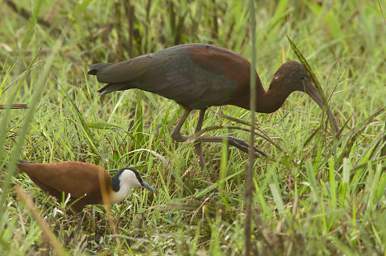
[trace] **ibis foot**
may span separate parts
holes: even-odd
[[[248,153],[250,148],[250,145],[246,142],[242,140],[235,138],[231,136],[224,136],[226,137],[220,136],[200,136],[194,141],[197,142],[208,142],[221,143],[225,140],[227,141],[229,145],[233,146],[246,153]],[[256,157],[260,156],[267,157],[267,154],[266,154],[262,151],[254,147],[253,146],[253,151]]]
[[[195,152],[198,156],[201,169],[205,168],[205,161],[202,150],[202,142],[209,142],[222,143],[225,139],[229,145],[233,146],[246,153],[248,153],[250,147],[248,143],[242,140],[235,138],[231,136],[197,136],[201,132],[205,114],[206,109],[201,109],[199,113],[199,117],[195,131],[195,135],[187,136],[181,134],[181,129],[184,123],[189,115],[191,111],[190,109],[185,109],[184,113],[178,121],[176,126],[173,131],[172,136],[173,140],[177,142],[184,142],[188,140],[193,140],[195,149]],[[261,156],[268,156],[263,152],[254,147],[253,146],[253,151],[256,157]]]
[[[203,170],[205,167],[205,159],[203,155],[202,146],[201,142],[197,143],[195,141],[195,146],[194,144],[195,149],[195,153],[197,154],[199,161],[200,168]]]
[[[181,134],[181,129],[184,123],[189,115],[191,111],[192,110],[186,109],[185,109],[184,113],[178,121],[176,126],[173,131],[172,136],[173,140],[177,142],[184,142],[190,139],[196,135],[189,136],[186,136]],[[194,146],[196,155],[197,154],[199,158],[199,163],[202,170],[205,166],[205,160],[203,154],[202,148],[202,144],[200,142],[196,142],[196,140],[194,140]],[[199,113],[199,117],[195,131],[195,134],[201,131],[204,119],[205,113],[205,109],[201,109]]]
[[[205,166],[205,159],[203,155],[202,146],[201,142],[194,141],[195,152],[199,159],[200,168],[203,170]],[[205,115],[205,109],[203,109],[199,111],[199,116],[197,124],[195,131],[195,134],[201,131]]]
[[[181,129],[184,122],[185,122],[191,111],[192,110],[185,109],[184,113],[178,121],[176,126],[173,131],[172,136],[173,140],[177,142],[184,142],[190,138],[181,134]]]

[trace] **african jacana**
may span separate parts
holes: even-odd
[[[111,92],[137,88],[146,91],[152,92],[175,101],[184,107],[185,111],[171,135],[175,141],[181,142],[193,137],[183,136],[180,131],[183,124],[192,110],[200,109],[198,122],[196,128],[196,134],[201,130],[206,109],[212,106],[233,105],[250,110],[250,62],[232,51],[214,46],[202,44],[186,44],[172,47],[153,53],[136,57],[127,61],[114,64],[97,64],[91,65],[88,74],[96,75],[99,82],[107,83],[107,85],[98,91],[103,95]],[[281,66],[274,75],[267,92],[265,91],[257,74],[256,89],[256,112],[271,113],[279,109],[290,94],[295,91],[306,92],[322,109],[326,105],[303,65],[294,61],[289,61]],[[246,152],[249,148],[247,143],[232,137],[201,136],[195,139],[196,151],[203,160],[200,142],[222,142],[225,138],[232,145]],[[331,111],[327,109],[328,117],[335,131],[338,131],[337,123]]]
[[[55,197],[59,200],[63,198],[63,194],[71,194],[71,208],[76,211],[81,211],[86,204],[100,204],[104,202],[113,203],[121,202],[129,193],[132,188],[138,187],[142,187],[154,192],[154,190],[150,185],[143,180],[141,176],[135,168],[130,167],[119,170],[117,174],[113,177],[103,168],[93,164],[81,162],[71,161],[56,163],[43,164],[39,163],[31,163],[23,161],[18,163],[18,170],[26,173],[36,185],[49,194]],[[107,197],[102,197],[104,192]]]

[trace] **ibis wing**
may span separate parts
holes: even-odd
[[[227,49],[214,46],[210,45],[199,45],[197,46],[188,48],[189,54],[191,57],[192,61],[203,69],[209,71],[213,74],[224,76],[225,79],[236,82],[237,86],[241,86],[249,82],[250,70],[250,62],[238,54]]]
[[[221,68],[212,68],[216,66],[222,66],[218,60],[203,57],[201,62],[196,59],[197,54],[192,49],[197,45],[184,45],[180,47],[174,47],[166,49],[152,55],[152,60],[149,64],[144,72],[135,82],[135,87],[158,94],[167,98],[172,99],[184,106],[194,109],[199,108],[206,108],[210,106],[227,104],[237,90],[237,86],[236,81],[228,78]],[[200,64],[207,63],[205,65]]]
[[[135,80],[143,74],[151,64],[152,60],[150,53],[149,55],[144,55],[125,61],[114,64],[95,64],[90,67],[90,73],[93,74],[94,69],[96,72],[97,78],[99,82],[107,83],[112,84],[119,84]]]
[[[244,82],[244,80],[249,78],[249,63],[244,58],[230,51],[217,47],[199,44],[190,44],[172,47],[162,50],[153,54],[149,54],[137,57],[127,61],[114,64],[97,64],[90,67],[89,74],[96,74],[100,82],[109,83],[99,91],[104,94],[114,91],[124,90],[132,88],[136,88],[155,93],[164,97],[174,100],[182,105],[193,109],[200,108],[206,108],[210,106],[228,104],[240,88],[239,84]]]

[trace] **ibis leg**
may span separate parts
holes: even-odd
[[[197,154],[199,158],[199,163],[202,170],[205,166],[205,160],[203,154],[202,147],[202,143],[200,142],[195,141],[194,145],[195,149],[195,153]],[[195,131],[195,133],[201,131],[204,119],[206,109],[203,109],[199,111],[199,116],[197,124]]]
[[[189,137],[185,136],[184,137],[181,133],[181,129],[183,125],[191,111],[192,110],[185,109],[184,113],[178,121],[176,126],[173,131],[172,136],[173,139],[178,142],[183,142],[187,140],[188,140]]]
[[[235,138],[231,136],[200,136],[194,141],[199,142],[208,142],[221,143],[225,140],[227,141],[229,145],[233,146],[246,153],[250,152],[249,151],[249,144],[239,139]],[[256,156],[262,156],[266,157],[267,155],[263,152],[254,147],[253,150]]]
[[[246,153],[250,152],[249,151],[249,144],[239,139],[229,136],[200,136],[195,138],[195,135],[189,136],[185,136],[181,134],[181,129],[184,123],[192,110],[186,108],[183,114],[177,123],[177,124],[173,131],[172,136],[173,139],[178,142],[184,142],[190,139],[194,138],[195,149],[196,153],[199,155],[200,161],[200,165],[203,166],[204,164],[204,160],[202,152],[201,143],[209,142],[222,143],[225,139],[229,145],[233,146]],[[205,110],[200,110],[200,114],[196,129],[196,134],[201,130],[204,118]],[[256,148],[252,148],[256,156],[268,156],[263,152]]]

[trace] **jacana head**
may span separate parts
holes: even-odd
[[[273,80],[272,80],[270,89],[275,89],[289,94],[295,91],[300,91],[305,93],[311,97],[317,104],[322,110],[326,108],[328,117],[331,124],[336,133],[339,131],[336,120],[335,118],[321,94],[315,85],[304,65],[296,61],[289,61],[281,65],[281,66],[275,74]]]
[[[122,186],[126,186],[131,188],[142,187],[149,190],[153,192],[154,188],[151,186],[145,181],[143,179],[138,171],[138,170],[133,167],[128,167],[119,171],[118,176],[120,181],[120,185]]]
[[[119,171],[112,179],[112,189],[114,193],[112,199],[113,202],[119,202],[123,200],[128,194],[131,189],[133,188],[142,187],[154,193],[155,189],[145,181],[143,179],[140,174],[135,168],[131,167],[127,167],[120,170]]]

